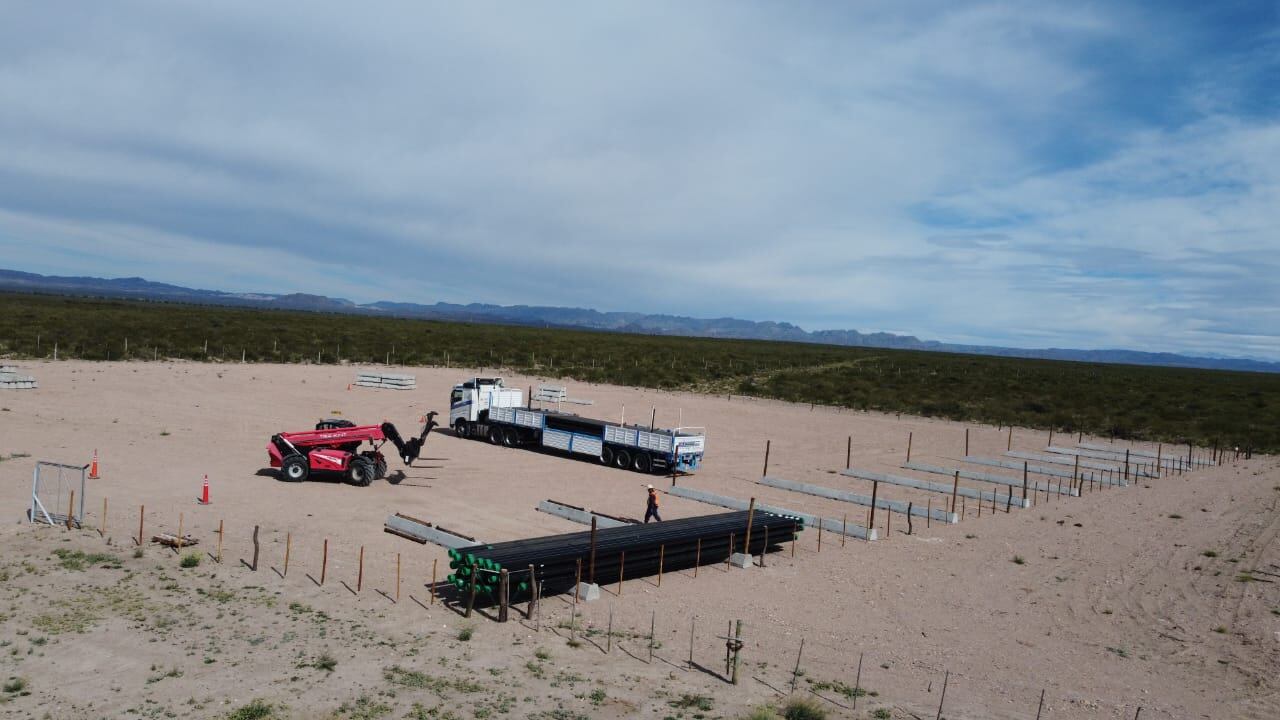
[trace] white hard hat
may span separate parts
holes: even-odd
[[[652,484],[648,484],[647,487],[649,489],[654,489],[654,487]]]

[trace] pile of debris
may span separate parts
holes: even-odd
[[[18,374],[16,368],[11,366],[0,365],[0,389],[34,389],[38,387],[36,379],[32,376]]]
[[[369,387],[402,390],[411,390],[416,389],[416,380],[415,375],[382,373],[374,371],[362,371],[357,374],[355,385],[362,387]]]

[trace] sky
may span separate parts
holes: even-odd
[[[305,292],[368,301],[530,304],[793,322],[807,329],[883,330],[943,341],[1029,347],[1120,348],[1280,360],[1280,2],[538,2],[80,2],[0,0],[0,267],[56,275],[126,276],[235,292]]]

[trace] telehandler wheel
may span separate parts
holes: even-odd
[[[374,464],[364,457],[359,457],[352,460],[347,470],[346,475],[347,479],[351,484],[362,487],[370,485],[374,479],[375,469]]]
[[[508,447],[517,447],[520,443],[520,439],[518,429],[508,427],[504,430],[503,437],[503,444]]]
[[[602,465],[609,466],[613,464],[614,458],[614,450],[606,445],[602,450],[599,460]]]
[[[633,459],[632,468],[634,470],[641,473],[649,473],[652,468],[652,464],[650,456],[646,453],[642,452],[638,452]]]
[[[375,461],[375,477],[378,478],[385,477],[388,469],[388,465],[385,459],[379,459]]]
[[[488,440],[490,444],[497,445],[501,444],[503,436],[502,428],[496,425],[491,425],[488,432]]]
[[[631,465],[631,455],[626,449],[619,449],[615,451],[614,458],[614,466],[621,469],[629,469]]]
[[[304,456],[299,454],[293,454],[283,458],[279,476],[281,480],[292,482],[300,482],[306,480],[309,476],[310,471],[308,459]]]

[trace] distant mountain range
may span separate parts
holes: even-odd
[[[1127,350],[1018,349],[993,346],[951,344],[886,333],[862,333],[855,330],[824,330],[809,332],[791,323],[723,318],[709,319],[629,312],[605,312],[581,308],[438,303],[430,305],[384,301],[361,305],[346,299],[307,294],[231,293],[190,288],[134,278],[60,277],[0,269],[0,291],[125,298],[185,303],[388,316],[425,319],[586,329],[628,333],[801,342],[848,346],[915,350],[1043,359],[1280,373],[1280,363],[1238,358],[1201,357]]]

